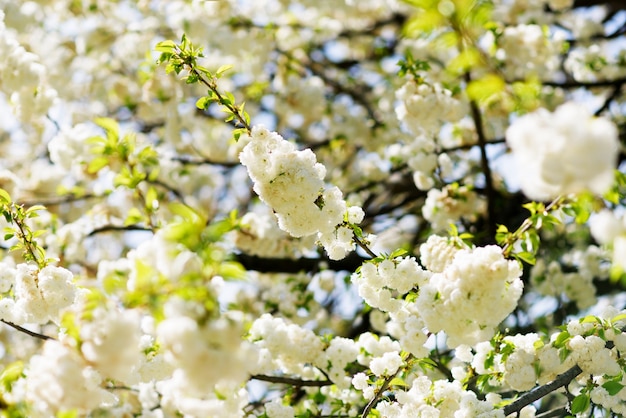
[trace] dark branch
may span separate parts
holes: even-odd
[[[129,225],[125,226],[121,225],[120,226],[116,225],[106,225],[95,229],[90,232],[87,236],[93,236],[103,232],[118,231],[126,232],[127,231],[142,231],[153,232],[152,229],[145,226],[137,225]]]
[[[283,258],[267,258],[243,254],[236,255],[236,260],[242,264],[248,270],[252,270],[265,273],[275,272],[290,273],[298,273],[304,271],[317,271],[322,263],[326,264],[328,269],[336,271],[354,271],[368,259],[362,257],[354,251],[345,258],[341,260],[331,260],[325,257],[315,258],[299,258],[295,259]]]
[[[285,384],[290,385],[297,387],[322,387],[329,386],[333,384],[333,382],[327,380],[323,381],[316,381],[304,380],[279,376],[256,375],[252,375],[251,379],[273,383]]]
[[[582,373],[582,369],[577,365],[576,365],[557,377],[554,381],[530,391],[515,401],[503,408],[505,416],[521,411],[522,408],[546,396],[559,388],[567,385],[575,378]]]
[[[55,338],[31,331],[18,325],[8,321],[1,319],[0,318],[0,322],[1,322],[19,331],[27,334],[30,336],[44,340],[55,340]]]

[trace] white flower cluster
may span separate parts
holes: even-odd
[[[265,412],[269,418],[293,418],[295,415],[295,411],[293,407],[283,404],[278,398],[272,401],[265,404]]]
[[[448,337],[447,343],[451,348],[463,343],[471,345],[490,338],[499,324],[515,308],[523,290],[523,284],[520,278],[522,272],[518,262],[504,259],[501,248],[496,245],[471,249],[462,249],[456,252],[452,261],[439,273],[432,274],[429,280],[421,286],[416,303],[419,311],[426,325],[431,332],[445,331]]]
[[[389,418],[400,418],[417,416],[422,417],[458,417],[505,418],[502,409],[496,409],[493,404],[500,400],[496,396],[493,403],[490,398],[483,401],[479,400],[474,392],[464,390],[459,381],[448,382],[447,380],[437,380],[433,382],[426,376],[420,376],[413,381],[409,390],[395,392],[396,402],[384,400],[377,405],[375,409],[382,416]]]
[[[449,346],[453,347],[462,343],[474,344],[491,338],[495,329],[515,307],[522,293],[523,284],[520,278],[522,272],[517,262],[506,260],[498,246],[489,246],[470,249],[458,239],[433,236],[421,248],[423,263],[430,270],[423,270],[413,257],[388,259],[375,263],[365,263],[352,277],[352,282],[356,285],[359,294],[367,304],[389,314],[390,320],[385,327],[390,334],[407,345],[402,347],[416,355],[423,354],[423,345],[426,341],[424,328],[433,333],[446,331]],[[417,298],[409,303],[402,297],[412,289],[418,290]]]
[[[590,227],[593,238],[601,244],[612,249],[612,262],[614,267],[626,271],[626,217],[620,216],[613,212],[608,210],[603,210],[593,215],[590,221]]]
[[[571,102],[560,106],[553,114],[543,109],[521,117],[513,122],[506,132],[506,139],[514,154],[523,173],[520,180],[523,192],[531,199],[540,200],[547,200],[562,194],[575,193],[588,189],[597,194],[604,194],[613,182],[613,171],[616,166],[619,146],[617,129],[614,124],[606,119],[594,117],[589,111],[580,105]]]
[[[256,349],[248,342],[242,339],[244,333],[242,319],[234,315],[221,317],[202,324],[197,320],[180,314],[176,314],[167,318],[157,326],[157,336],[165,352],[166,360],[175,367],[171,383],[173,392],[180,391],[188,396],[201,398],[212,393],[218,385],[241,385],[248,377],[249,371],[256,363]]]
[[[292,319],[296,321],[300,318],[297,311],[302,308],[306,309],[311,315],[319,311],[319,305],[314,296],[314,292],[311,286],[311,278],[306,274],[262,274],[258,273],[256,277],[259,289],[258,292],[258,297],[262,303],[258,311],[265,311],[270,307],[279,311],[281,315]]]
[[[576,250],[563,256],[561,262],[553,261],[547,264],[544,259],[538,259],[531,271],[531,281],[533,285],[533,289],[544,295],[559,297],[563,295],[568,299],[576,302],[578,309],[585,309],[591,307],[596,301],[596,288],[593,280],[607,279],[609,275],[608,266],[604,262],[607,257],[605,251],[596,246],[590,246],[582,250]],[[569,268],[566,270],[576,270],[565,272],[561,263]]]
[[[340,337],[335,337],[330,342],[328,346],[317,358],[315,363],[320,369],[324,371],[330,380],[340,389],[345,389],[350,388],[351,378],[345,370],[346,366],[356,360],[359,354],[359,350],[360,344],[351,339]]]
[[[491,378],[488,383],[495,387],[507,387],[517,391],[526,391],[554,380],[558,376],[576,364],[584,371],[580,376],[580,385],[587,385],[590,375],[596,386],[591,395],[598,399],[598,403],[616,412],[626,410],[626,391],[622,390],[610,397],[601,384],[622,373],[618,360],[626,349],[626,333],[620,331],[620,327],[624,325],[624,320],[610,319],[623,317],[624,311],[620,312],[610,306],[595,320],[572,320],[567,325],[567,331],[559,331],[550,336],[550,342],[544,343],[538,335],[534,333],[523,335],[505,336],[500,343],[495,353],[493,342],[485,341],[475,345],[475,355],[471,354],[466,346],[459,347],[457,356],[461,361],[469,363],[476,374],[498,376],[503,378]],[[569,333],[569,338],[560,342],[563,332]],[[564,349],[568,356],[563,358]]]
[[[353,247],[351,229],[342,226],[346,212],[350,223],[359,223],[364,215],[362,209],[354,207],[348,208],[340,190],[336,187],[325,188],[324,178],[326,173],[325,167],[316,161],[315,155],[309,148],[299,152],[293,144],[285,140],[277,133],[271,132],[261,125],[252,128],[251,139],[240,154],[240,161],[247,169],[250,177],[254,183],[254,189],[261,199],[273,209],[278,220],[279,227],[296,238],[316,234],[332,259],[342,259]]]
[[[76,409],[79,413],[86,414],[98,406],[111,405],[116,402],[116,398],[109,392],[101,388],[102,378],[99,373],[85,362],[74,349],[54,340],[47,340],[41,353],[32,357],[26,370],[25,391],[27,400],[32,401],[35,409],[43,413],[53,413]]]
[[[126,258],[129,263],[130,271],[127,284],[127,288],[131,291],[136,290],[141,275],[147,272],[155,277],[161,276],[172,282],[177,281],[186,276],[200,273],[203,266],[202,260],[198,254],[190,250],[182,244],[173,242],[167,239],[163,230],[160,230],[149,240],[143,242],[135,249],[129,252]],[[123,267],[123,258],[119,263],[115,263],[114,268]],[[103,261],[103,266],[105,270],[109,263]],[[101,277],[106,277],[104,272]],[[113,269],[110,273],[116,273]]]
[[[511,79],[524,79],[530,76],[545,78],[551,76],[554,71],[558,69],[559,62],[558,55],[561,48],[562,40],[555,38],[549,38],[540,25],[527,25],[523,24],[515,26],[506,27],[498,41],[499,50],[496,52],[496,56],[504,61],[504,73]]]
[[[476,355],[474,356],[471,364],[478,374],[487,374],[491,372],[498,372],[503,373],[503,382],[498,382],[493,379],[489,382],[494,386],[507,385],[511,388],[518,391],[527,391],[534,387],[538,379],[536,372],[537,357],[536,347],[541,345],[536,345],[540,340],[537,334],[532,333],[525,335],[508,336],[504,338],[504,343],[514,348],[512,352],[507,352],[507,357],[503,360],[503,354],[499,353],[495,356],[490,370],[486,369],[485,365],[487,357],[491,355],[493,348],[491,343],[486,341],[476,345]]]
[[[286,115],[290,115],[286,122],[293,127],[307,126],[314,122],[319,121],[323,114],[327,101],[324,95],[325,91],[324,81],[316,76],[304,78],[289,75],[286,82],[279,83],[285,86],[277,85],[276,87],[283,91],[284,99],[276,101],[276,111]]]
[[[31,119],[40,117],[45,115],[57,96],[57,92],[49,86],[46,80],[46,68],[40,61],[38,56],[26,50],[17,40],[14,33],[7,29],[4,23],[4,14],[0,9],[0,53],[3,58],[0,64],[0,89],[6,93],[15,108],[16,112],[23,121],[32,122]]]
[[[367,332],[359,336],[357,347],[360,350],[357,359],[359,363],[369,368],[375,376],[389,376],[394,374],[404,362],[400,356],[401,347],[399,343],[386,336],[378,338],[372,333]]]
[[[73,304],[76,296],[76,287],[73,281],[73,276],[71,272],[64,268],[53,266],[47,266],[40,270],[35,265],[27,264],[19,264],[16,269],[8,266],[2,277],[0,284],[5,292],[13,289],[12,296],[7,295],[0,300],[0,316],[3,320],[19,324],[29,323],[44,324],[50,321],[59,324],[62,311]]]
[[[423,270],[413,257],[386,259],[377,264],[370,262],[365,263],[361,266],[359,271],[352,276],[352,282],[357,285],[359,294],[368,305],[386,312],[395,312],[401,309],[403,303],[400,297],[415,287],[424,285],[430,276],[429,272]]]
[[[389,159],[397,163],[404,162],[413,170],[413,178],[417,188],[421,190],[428,190],[434,186],[433,174],[438,165],[447,166],[449,161],[444,154],[438,157],[436,151],[436,144],[433,138],[439,133],[443,124],[449,122],[458,122],[463,116],[463,107],[460,101],[452,97],[451,91],[442,87],[440,83],[417,83],[413,81],[407,81],[396,93],[396,98],[400,101],[395,110],[397,117],[415,137],[409,144],[403,146],[398,144],[390,146],[386,152]]]
[[[420,245],[420,260],[424,266],[430,271],[436,273],[441,273],[452,261],[456,253],[463,248],[468,248],[466,244],[458,237],[445,237],[437,235],[431,235],[424,244]]]
[[[584,373],[595,375],[599,375],[616,376],[621,372],[621,368],[617,361],[615,351],[606,347],[606,341],[598,336],[592,335],[584,337],[580,335],[575,335],[570,340],[567,345],[571,352],[572,360],[582,369]]]
[[[235,245],[247,254],[271,258],[295,258],[301,256],[302,252],[313,247],[315,243],[313,236],[300,238],[293,238],[284,231],[279,228],[274,217],[269,214],[258,214],[254,212],[248,212],[241,218],[240,223],[241,227],[236,231],[234,241]]]
[[[92,313],[93,319],[89,322],[80,325],[81,350],[84,359],[104,376],[126,384],[135,383],[139,377],[137,372],[142,359],[142,354],[140,350],[140,319],[138,313],[133,311],[122,312],[116,309],[106,310],[99,308]]]
[[[601,80],[608,80],[620,78],[626,75],[626,67],[623,60],[626,56],[626,50],[622,50],[615,58],[607,51],[611,49],[605,45],[595,44],[585,48],[577,48],[570,52],[564,64],[566,69],[571,73],[575,80],[591,82]],[[599,31],[602,32],[603,26],[599,24]]]
[[[312,331],[304,328],[280,318],[276,318],[266,313],[254,321],[249,333],[250,338],[259,349],[259,356],[260,360],[256,372],[264,373],[279,369],[287,373],[302,374],[305,364],[313,364],[323,351],[324,345],[320,338]]]
[[[432,136],[438,133],[441,127],[444,122],[455,122],[459,120],[464,116],[463,107],[459,101],[452,97],[452,92],[444,88],[438,83],[429,84],[427,83],[418,83],[414,81],[407,81],[400,89],[396,91],[396,97],[399,101],[398,105],[395,109],[398,119],[404,123],[411,133],[418,135],[423,134],[428,136]]]
[[[48,149],[51,161],[56,165],[68,171],[73,170],[73,174],[80,175],[79,163],[85,162],[90,158],[92,145],[89,143],[88,138],[102,134],[94,126],[84,123],[80,123],[68,128],[63,128],[52,138],[48,144]]]
[[[438,159],[436,151],[436,143],[433,139],[425,135],[417,135],[414,139],[407,144],[396,143],[391,145],[385,149],[386,156],[395,166],[404,163],[413,171],[413,179],[417,188],[421,190],[428,190],[434,186],[435,182],[433,176],[438,164]]]
[[[446,231],[451,225],[462,219],[473,222],[486,211],[486,203],[484,199],[467,186],[459,186],[455,184],[445,186],[442,190],[434,189],[429,190],[424,206],[422,208],[422,213],[425,219],[430,222],[434,232],[439,232]]]
[[[396,373],[398,369],[402,366],[404,362],[400,355],[401,348],[399,343],[386,336],[380,338],[368,332],[360,335],[357,344],[360,353],[357,358],[359,364],[363,365],[369,368],[376,377],[390,376]],[[367,399],[373,399],[378,388],[375,383],[370,381],[365,373],[361,372],[353,376],[351,382],[353,387],[363,393],[363,397]]]

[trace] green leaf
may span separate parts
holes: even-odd
[[[530,252],[526,251],[524,251],[514,254],[515,255],[513,256],[519,260],[526,262],[528,264],[533,265],[536,263],[536,259],[535,255]]]
[[[610,396],[613,396],[620,392],[624,387],[624,385],[623,385],[617,381],[607,381],[601,386],[607,391]]]
[[[145,204],[146,208],[150,211],[155,211],[159,206],[158,196],[157,192],[155,188],[151,186],[152,187],[149,187],[147,192],[145,196]]]
[[[506,90],[506,84],[502,78],[493,74],[487,74],[481,78],[470,82],[467,88],[467,93],[470,99],[480,102],[485,102]]]
[[[201,222],[201,216],[189,206],[179,202],[173,202],[168,205],[168,209],[174,214],[178,216],[184,220],[191,223],[196,223]]]
[[[400,248],[395,250],[390,254],[389,258],[392,259],[393,259],[404,256],[408,254],[407,250],[403,248]]]
[[[593,315],[589,315],[580,319],[579,321],[581,324],[584,323],[597,323],[601,324],[602,322],[602,320],[598,317]]]
[[[233,65],[221,65],[217,70],[215,74],[216,77],[219,78],[226,72],[233,68]]]
[[[137,208],[133,207],[128,211],[125,221],[124,219],[124,224],[125,226],[132,225],[139,223],[144,220],[143,219],[143,214]]]
[[[126,280],[121,276],[117,274],[111,274],[103,279],[102,284],[104,292],[108,294],[113,294],[117,291],[126,289]]]
[[[114,119],[110,118],[96,118],[94,121],[95,124],[99,126],[105,130],[107,134],[107,138],[109,141],[114,140],[116,141],[119,136],[119,124]]]
[[[240,138],[242,134],[247,133],[247,130],[244,128],[238,128],[234,130],[233,131],[233,139],[237,142]]]
[[[446,66],[446,70],[454,75],[458,75],[462,74],[475,66],[480,62],[480,55],[478,51],[474,48],[470,48],[464,50],[449,62]]]
[[[619,321],[626,320],[626,314],[623,313],[611,318],[611,322],[614,323]]]
[[[87,166],[87,171],[89,174],[93,174],[97,173],[103,168],[107,166],[109,162],[109,158],[102,156],[94,158]]]
[[[568,331],[562,331],[557,337],[552,345],[557,348],[564,347],[565,343],[565,342],[569,340],[571,336]]]
[[[226,280],[230,279],[234,279],[239,280],[246,278],[246,270],[240,263],[229,261],[224,261],[226,262],[221,262],[218,269],[217,274],[221,276]]]
[[[589,395],[585,394],[580,394],[574,398],[571,404],[571,414],[578,414],[583,412],[587,410],[590,406],[590,399]]]
[[[396,386],[407,387],[408,385],[405,380],[398,377],[396,377],[392,379],[390,383],[390,386]]]
[[[196,107],[201,110],[206,110],[211,102],[213,101],[210,97],[206,96],[202,96],[204,97],[200,97],[196,102]]]
[[[78,410],[74,409],[71,410],[61,411],[57,413],[55,418],[77,418],[80,416]]]
[[[11,198],[8,192],[5,190],[1,188],[0,189],[0,203],[3,204],[7,205],[11,203]]]
[[[157,43],[155,47],[155,51],[167,53],[172,53],[175,51],[176,47],[176,43],[170,40],[167,40]]]
[[[24,365],[21,361],[17,361],[12,363],[5,367],[5,368],[0,376],[0,381],[5,392],[11,392],[13,383],[17,381],[21,377],[23,373]]]

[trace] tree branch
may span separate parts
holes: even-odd
[[[397,371],[391,375],[386,378],[381,386],[375,394],[375,395],[368,403],[365,407],[361,416],[363,418],[367,418],[371,410],[376,404],[380,399],[385,391],[389,386],[391,382],[400,372],[404,368],[399,367]],[[409,354],[404,361],[408,363],[413,357],[413,354]]]
[[[0,322],[1,322],[19,331],[27,334],[30,336],[44,340],[56,340],[55,338],[29,330],[25,328],[11,322],[1,319],[0,318]]]
[[[139,231],[154,232],[151,228],[139,225],[125,225],[127,226],[121,225],[106,225],[101,227],[93,229],[87,236],[93,236],[103,232],[116,231]]]
[[[582,369],[577,364],[559,376],[553,381],[545,385],[538,387],[522,396],[520,398],[503,408],[505,416],[521,411],[522,408],[542,398],[561,387],[565,386],[580,374],[582,373]]]
[[[256,375],[252,375],[251,379],[273,383],[285,384],[290,385],[297,387],[322,387],[329,386],[333,384],[333,382],[328,380],[322,381],[316,381],[304,380],[279,376]]]
[[[491,239],[495,239],[496,227],[494,220],[495,218],[494,192],[493,181],[486,148],[487,148],[487,142],[483,126],[482,116],[477,103],[471,99],[470,104],[471,113],[477,135],[481,158],[481,167],[485,180],[485,195],[487,202],[487,217],[488,235]],[[468,73],[467,79],[468,83],[470,78]]]

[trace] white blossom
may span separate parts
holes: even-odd
[[[513,122],[507,131],[506,138],[517,160],[519,169],[523,172],[520,180],[522,189],[527,196],[533,199],[542,200],[550,199],[562,194],[581,192],[588,189],[597,194],[603,194],[611,186],[618,153],[617,131],[614,125],[606,119],[593,117],[584,107],[571,103],[565,103],[552,114],[543,109],[521,117]]]
[[[415,303],[426,325],[431,332],[445,331],[448,337],[448,346],[455,347],[462,343],[471,345],[488,339],[493,335],[495,328],[515,307],[522,292],[523,285],[520,279],[521,271],[517,262],[504,259],[498,246],[487,246],[470,250],[466,249],[458,250],[451,264],[441,273],[434,273],[426,283],[420,287],[419,295]]]
[[[35,408],[43,412],[53,412],[75,409],[86,413],[101,405],[110,405],[115,402],[115,397],[109,392],[100,387],[102,378],[94,369],[90,368],[72,348],[67,347],[57,341],[47,340],[40,355],[33,356],[28,367],[26,381],[27,397],[34,402]]]

